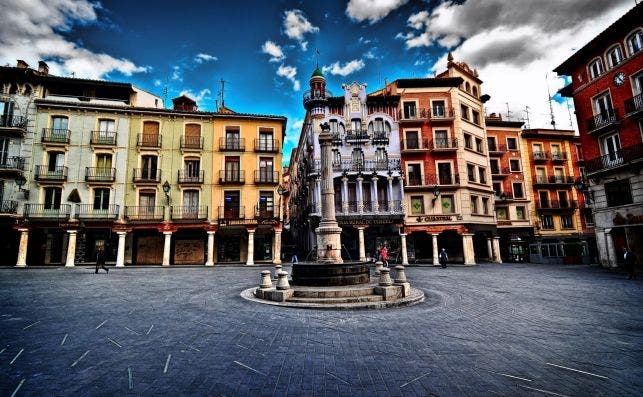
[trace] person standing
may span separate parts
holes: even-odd
[[[298,263],[298,259],[297,252],[298,251],[294,250],[293,251],[291,259],[291,263],[296,264]]]
[[[96,258],[96,263],[95,272],[97,275],[99,268],[100,268],[104,269],[107,274],[109,270],[105,267],[105,250],[103,245],[97,247]]]
[[[628,279],[635,279],[636,277],[635,269],[636,259],[636,255],[625,247],[623,249],[623,256],[626,269],[628,273]]]
[[[388,267],[389,266],[388,261],[388,251],[385,245],[384,245],[381,250],[380,253],[381,260],[386,267]]]
[[[445,248],[442,248],[440,253],[439,254],[439,261],[441,265],[442,268],[447,268],[448,256]]]

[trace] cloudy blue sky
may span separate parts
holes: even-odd
[[[340,92],[342,83],[355,81],[367,83],[371,91],[396,78],[430,76],[445,69],[447,51],[478,70],[484,83],[482,90],[493,97],[487,104],[487,112],[509,112],[511,119],[525,119],[525,106],[530,108],[530,127],[548,127],[550,120],[546,89],[553,93],[565,84],[550,71],[634,5],[634,0],[468,0],[464,1],[410,0],[293,1],[289,0],[219,2],[202,0],[144,2],[117,0],[0,0],[0,64],[15,65],[15,59],[23,59],[35,67],[40,59],[47,60],[53,74],[131,82],[162,97],[166,86],[169,99],[184,93],[196,99],[202,110],[213,110],[220,91],[220,80],[225,80],[225,106],[239,112],[285,115],[289,120],[284,156],[286,161],[298,136],[304,114],[301,97],[317,61],[316,49],[331,91]],[[563,99],[555,98],[554,110],[558,128],[574,128],[573,111]]]

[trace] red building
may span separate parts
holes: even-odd
[[[643,176],[641,172],[643,155],[643,4],[638,4],[561,64],[554,71],[571,79],[570,84],[561,90],[561,94],[573,98],[577,117],[584,162],[579,163],[585,179],[577,185],[591,201],[593,212],[600,263],[604,266],[613,267],[622,260],[622,248],[627,247],[636,252],[639,258],[643,257]]]

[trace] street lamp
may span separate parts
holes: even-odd
[[[166,196],[167,201],[167,205],[171,204],[170,203],[170,198],[169,194],[171,187],[168,181],[166,180],[164,184],[163,183],[162,188]]]
[[[439,196],[441,192],[440,191],[439,186],[436,185],[433,190],[432,192],[433,194],[432,202],[434,203],[437,199]]]
[[[593,192],[590,190],[588,185],[580,178],[578,178],[574,184],[575,189],[581,192],[588,202],[592,202],[593,200]]]
[[[15,182],[20,192],[23,192],[25,200],[29,200],[29,191],[26,189],[21,188],[25,185],[27,181],[25,177],[21,174],[16,177]]]

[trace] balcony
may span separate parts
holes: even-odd
[[[161,178],[161,169],[141,168],[133,169],[133,183],[159,183]]]
[[[279,172],[275,171],[260,170],[256,170],[254,173],[254,184],[279,184]]]
[[[49,168],[51,167],[37,165],[35,168],[35,178],[37,181],[58,182],[62,182],[67,180],[68,168],[63,166],[55,167]]]
[[[345,136],[345,139],[347,143],[365,143],[369,141],[370,140],[370,136],[367,131],[363,130],[359,129],[361,130],[348,130]]]
[[[258,139],[254,139],[254,152],[265,152],[278,153],[280,150],[279,140],[272,140]]]
[[[67,219],[71,212],[71,204],[61,204],[56,208],[51,208],[56,206],[52,204],[25,204],[24,216],[27,218],[52,219],[53,220]]]
[[[49,144],[57,144],[64,145],[69,144],[71,131],[67,129],[61,129],[43,128],[42,133],[41,142]]]
[[[547,161],[549,158],[549,153],[542,151],[534,151],[533,154],[533,160],[536,162],[540,162]]]
[[[643,158],[643,142],[635,145],[622,148],[613,153],[605,155],[586,161],[585,168],[587,174],[593,174],[629,165],[636,162],[640,162]]]
[[[372,138],[373,144],[382,144],[386,145],[389,144],[389,138],[390,132],[388,131],[374,131],[372,134]]]
[[[133,221],[162,221],[164,217],[164,206],[125,206],[125,211],[124,215],[126,220]]]
[[[178,184],[204,184],[204,170],[195,171],[187,170],[178,170]]]
[[[180,136],[180,148],[184,150],[202,150],[204,143],[204,138],[200,136]]]
[[[439,152],[456,151],[458,147],[458,142],[456,138],[450,139],[439,138],[437,139],[433,139],[430,143],[430,147],[432,151]]]
[[[90,144],[94,145],[105,146],[115,146],[117,139],[117,133],[113,131],[91,131]]]
[[[434,175],[426,175],[423,180],[420,178],[414,178],[408,177],[406,187],[422,187],[431,188],[437,185],[442,186],[446,186],[459,185],[460,183],[459,175],[451,174],[447,175],[441,175],[439,178]]]
[[[420,109],[412,108],[408,108],[410,109],[400,110],[398,114],[398,120],[400,123],[415,122],[422,121],[427,118],[426,109],[423,111],[426,112],[422,115]]]
[[[591,134],[612,129],[619,125],[620,123],[617,111],[614,109],[608,109],[607,111],[592,117],[587,120],[587,126],[588,134]]]
[[[116,168],[92,167],[86,167],[85,180],[87,182],[101,182],[105,183],[110,182],[114,182],[116,174]]]
[[[273,208],[269,208],[264,206],[256,205],[254,208],[254,215],[255,219],[262,220],[277,219],[278,215],[277,211]]]
[[[550,153],[550,158],[552,162],[561,162],[566,161],[568,157],[566,152],[554,152]]]
[[[509,175],[510,175],[511,171],[508,167],[501,167],[503,168],[497,167],[491,167],[491,175],[493,179],[502,179]]]
[[[14,116],[0,115],[0,129],[4,132],[14,132],[20,135],[24,134],[26,132],[27,124],[27,118],[20,116]]]
[[[94,204],[76,204],[76,214],[79,219],[92,220],[112,220],[118,218],[120,206],[115,204],[111,204],[105,208],[94,208]]]
[[[219,181],[220,184],[245,184],[245,170],[220,170],[220,174]]]
[[[563,201],[553,200],[548,202],[540,201],[539,200],[535,202],[537,210],[555,210],[568,211],[572,211],[578,208],[578,201]]]
[[[245,206],[219,206],[218,217],[219,220],[236,220],[245,219]]]
[[[227,138],[221,137],[223,138],[219,138],[219,151],[245,151],[245,138]]]
[[[488,149],[490,156],[501,156],[507,151],[506,149],[506,145],[504,144],[494,144],[492,145],[488,145]]]
[[[399,200],[394,200],[390,201],[386,200],[382,200],[378,201],[378,212],[383,213],[396,213],[394,214],[402,213],[402,205],[401,207],[402,202]]]
[[[170,215],[172,220],[185,220],[189,221],[200,220],[206,220],[208,217],[208,206],[204,205],[199,206],[172,206]]]
[[[15,157],[8,157],[4,159],[0,160],[0,173],[18,173],[24,170],[25,159],[22,157],[13,156]]]
[[[18,204],[18,202],[14,200],[3,200],[1,201],[0,202],[0,214],[17,214]]]
[[[343,160],[340,162],[334,162],[331,169],[335,172],[365,172],[388,171],[399,171],[401,168],[399,159],[393,159],[389,160],[373,160],[361,161]]]
[[[162,136],[155,134],[137,134],[137,147],[142,148],[152,148],[157,149],[161,147],[162,140]]]
[[[643,93],[639,93],[641,94],[636,95],[629,99],[625,100],[624,104],[625,110],[627,116],[633,116],[639,114],[643,111]]]
[[[541,176],[537,176],[534,180],[534,185],[572,185],[575,181],[574,177],[568,176],[551,176],[545,177]]]
[[[337,132],[332,132],[332,144],[336,146],[340,146],[343,145],[343,140],[344,138],[341,133]]]
[[[401,148],[403,152],[409,152],[429,150],[430,146],[429,145],[429,139],[406,139],[401,141]]]
[[[429,117],[432,123],[442,121],[452,121],[455,117],[455,113],[453,108],[444,108],[436,107],[430,110]]]

